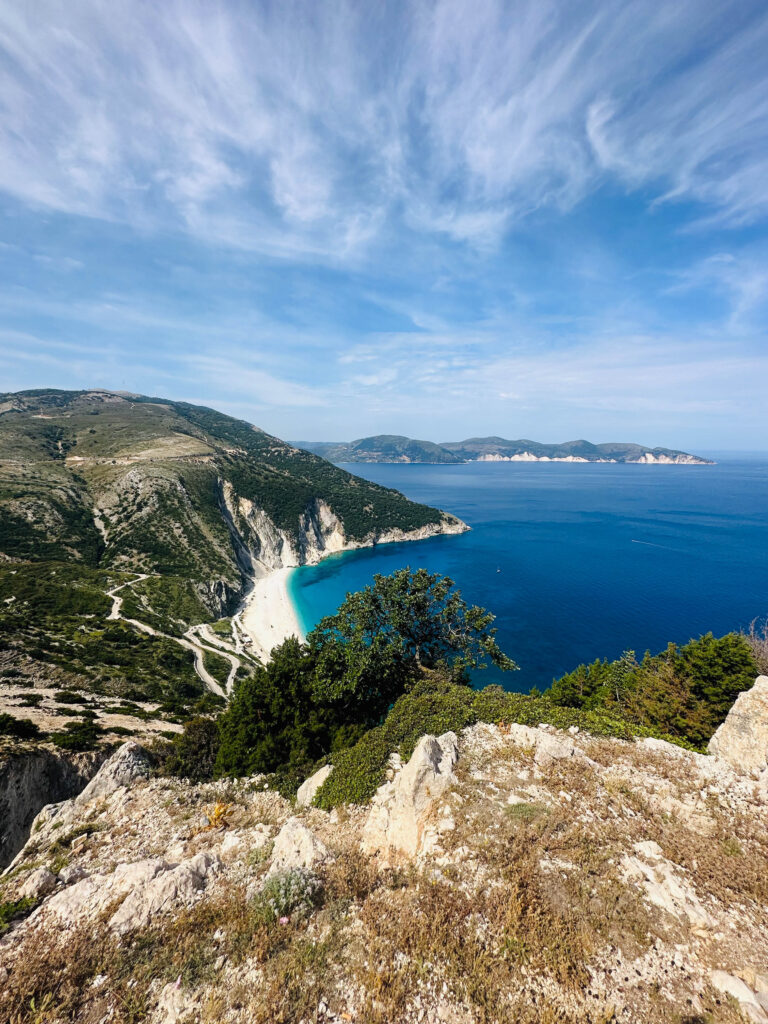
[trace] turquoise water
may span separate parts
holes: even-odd
[[[302,625],[307,630],[338,607],[346,594],[370,583],[375,572],[386,574],[406,565],[452,576],[466,600],[494,611],[500,644],[519,664],[521,671],[505,675],[490,670],[479,675],[478,682],[500,681],[510,690],[544,686],[579,663],[599,657],[617,658],[624,649],[656,651],[710,630],[717,634],[747,626],[753,618],[768,615],[768,457],[726,458],[714,466],[673,466],[495,463],[476,463],[456,466],[360,465],[344,467],[415,499],[453,512],[473,527],[469,534],[391,545],[331,557],[315,567],[303,567],[292,574],[290,587]]]

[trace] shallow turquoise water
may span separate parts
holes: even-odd
[[[290,588],[305,630],[336,609],[346,594],[370,583],[374,573],[388,573],[405,565],[451,575],[467,601],[485,606],[497,615],[498,639],[522,670],[503,676],[490,669],[477,677],[482,682],[499,681],[512,690],[543,686],[584,660],[618,656],[626,649],[658,651],[670,640],[683,642],[710,629],[717,634],[747,626],[752,619],[768,615],[768,458],[729,458],[714,466],[645,466],[527,463],[478,463],[455,466],[361,465],[344,467],[420,501],[454,512],[473,528],[468,534],[413,543],[393,544],[331,557],[315,567],[303,567],[292,574]]]

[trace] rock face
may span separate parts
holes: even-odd
[[[756,1024],[768,1024],[768,1014],[765,1010],[765,1001],[746,984],[744,980],[721,970],[714,970],[711,976],[711,982],[716,989],[724,994],[732,997],[737,1001],[743,1013]]]
[[[715,921],[702,905],[693,887],[683,876],[681,868],[665,858],[659,845],[652,840],[634,844],[634,855],[623,858],[622,867],[625,880],[637,882],[642,887],[649,902],[682,921],[686,921],[692,926],[701,930],[715,927]]]
[[[40,809],[27,828],[22,838],[19,851],[8,867],[13,867],[24,855],[24,841],[30,834],[30,825],[35,839],[43,831],[47,833],[52,828],[60,828],[74,821],[82,809],[97,800],[106,800],[119,789],[130,787],[135,780],[148,778],[151,770],[151,757],[136,741],[127,741],[105,761],[84,788],[78,787],[78,791],[62,801],[48,803]],[[92,755],[87,763],[99,765],[99,755]]]
[[[740,694],[724,721],[714,734],[708,745],[709,753],[721,758],[731,764],[737,771],[755,776],[768,769],[768,676],[759,676],[751,689]]]
[[[70,755],[39,747],[26,753],[12,756],[0,765],[0,869],[5,868],[25,843],[34,819],[44,805],[71,798],[78,794],[93,776],[103,759],[103,755],[95,754]]]
[[[30,993],[65,993],[69,1002],[55,1005],[61,1019],[96,1022],[123,1019],[127,994],[151,1024],[174,1024],[211,1015],[234,1024],[271,1020],[358,1021],[370,1018],[426,1024],[470,1024],[473,1020],[667,1023],[684,1019],[768,1024],[768,899],[763,868],[768,854],[765,808],[753,777],[738,773],[724,760],[652,740],[633,742],[552,728],[478,723],[460,733],[423,737],[407,764],[392,755],[388,783],[378,790],[371,808],[303,809],[252,779],[198,783],[162,777],[143,778],[143,753],[129,747],[104,768],[88,799],[48,808],[14,872],[0,882],[0,900],[10,904],[30,894],[36,905],[19,908],[0,937],[0,1020],[29,1020]],[[211,827],[211,805],[227,800],[226,823]],[[126,955],[143,957],[126,987]],[[454,988],[450,979],[466,977],[469,963],[473,984]],[[396,984],[381,983],[391,965],[397,972]]]
[[[275,839],[270,870],[270,875],[302,868],[309,870],[330,859],[330,854],[326,846],[298,818],[292,817],[285,823]]]
[[[360,541],[348,537],[342,522],[323,498],[315,498],[301,514],[295,534],[278,527],[265,511],[248,498],[238,497],[230,483],[226,480],[221,487],[222,509],[231,532],[240,563],[249,574],[260,577],[278,568],[317,563],[330,554],[392,542],[419,540],[442,534],[459,534],[469,529],[465,523],[448,513],[442,513],[440,521],[407,531],[397,528],[373,531]]]
[[[426,735],[418,743],[410,760],[394,779],[380,787],[375,796],[363,831],[362,848],[364,852],[413,856],[417,854],[423,840],[426,823],[436,803],[454,780],[453,770],[458,758],[458,740],[452,731],[437,737]]]
[[[31,872],[19,890],[19,895],[23,898],[39,899],[47,895],[56,888],[56,876],[46,868],[42,867]]]
[[[307,807],[311,804],[317,792],[329,776],[333,770],[332,765],[325,765],[305,781],[299,788],[297,792],[296,799],[297,806],[302,807]]]
[[[208,876],[220,868],[221,863],[218,857],[204,851],[174,867],[169,867],[161,862],[157,872],[142,886],[135,886],[110,920],[109,926],[119,934],[124,934],[147,926],[155,916],[181,903],[189,903],[197,892],[205,887]]]
[[[148,778],[151,770],[151,759],[146,750],[134,741],[127,741],[104,763],[94,777],[77,797],[76,802],[78,808],[96,799],[105,799],[121,787],[128,787],[139,778]]]

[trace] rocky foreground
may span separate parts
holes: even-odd
[[[3,880],[2,906],[16,906],[16,917],[0,942],[0,1019],[15,1021],[280,1022],[643,1022],[768,1021],[768,676],[739,699],[704,756],[650,738],[632,743],[540,727],[476,725],[459,735],[424,736],[406,765],[393,755],[389,779],[369,805],[326,813],[310,805],[324,774],[307,781],[293,804],[255,778],[198,786],[154,776],[150,756],[134,742],[123,744],[78,797],[43,809],[28,841]]]

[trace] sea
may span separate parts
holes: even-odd
[[[334,612],[347,594],[370,584],[375,576],[407,566],[450,576],[467,602],[493,611],[499,645],[520,667],[509,674],[491,668],[475,676],[476,684],[499,683],[509,690],[543,689],[565,672],[597,658],[615,659],[627,650],[657,653],[671,641],[681,644],[711,630],[715,635],[748,628],[753,620],[768,617],[768,455],[715,454],[716,466],[535,463],[472,463],[448,466],[412,464],[353,464],[342,468],[456,515],[472,528],[466,534],[388,545],[331,556],[315,567],[301,567],[291,575],[289,586],[301,625],[307,632],[324,616]]]

